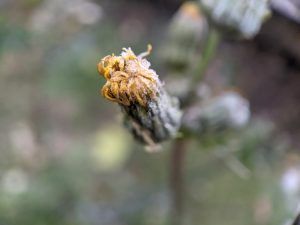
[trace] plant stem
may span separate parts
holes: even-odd
[[[299,225],[300,223],[300,214],[298,214],[292,225]]]
[[[171,182],[172,199],[170,225],[180,225],[182,224],[184,208],[184,162],[186,153],[187,145],[187,137],[184,138],[176,139],[172,150],[171,167]],[[218,32],[213,29],[209,33],[209,34],[205,48],[199,64],[200,65],[195,68],[194,75],[191,80],[190,87],[190,91],[189,98],[185,104],[184,103],[184,108],[188,107],[190,104],[196,97],[197,87],[199,83],[203,78],[208,67],[214,55],[220,39]]]
[[[190,84],[191,91],[195,94],[197,86],[202,79],[203,79],[209,65],[211,61],[215,54],[220,38],[219,32],[212,28],[209,33],[205,47],[204,51],[201,58],[199,59],[201,60],[199,64],[195,69],[194,75],[191,80],[191,86]]]
[[[171,172],[170,176],[171,180],[170,179],[171,191],[171,199],[172,199],[171,203],[170,224],[173,225],[181,225],[182,223],[182,219],[184,207],[183,208],[184,192],[184,163],[187,143],[187,139],[177,139],[175,140],[172,152],[171,163]]]

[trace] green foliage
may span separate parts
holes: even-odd
[[[144,7],[145,13],[139,7],[130,9],[132,3],[120,1],[120,5],[107,1],[94,1],[103,8],[103,18],[91,25],[81,24],[71,16],[52,18],[55,22],[42,31],[34,30],[30,22],[35,14],[44,7],[44,3],[63,4],[68,1],[36,0],[26,1],[6,1],[0,3],[0,118],[0,225],[111,225],[115,224],[146,225],[166,225],[170,207],[169,171],[170,143],[166,143],[163,148],[167,150],[157,154],[148,154],[143,151],[141,146],[133,143],[132,137],[121,128],[116,107],[108,103],[99,96],[99,90],[105,80],[97,75],[96,65],[101,58],[131,44],[124,37],[128,24],[137,23],[137,27],[129,27],[140,31],[139,37],[132,41],[140,52],[152,38],[154,43],[162,43],[161,37],[166,28],[162,29],[161,21],[167,22],[165,16],[159,18],[151,8]],[[275,130],[267,121],[253,119],[247,127],[234,131],[208,132],[191,140],[186,161],[186,209],[185,224],[194,225],[213,225],[217,224],[232,225],[263,224],[272,225],[283,224],[284,220],[292,213],[289,209],[290,205],[280,186],[280,180],[286,165],[293,167],[291,162],[283,163],[285,150],[289,150],[289,143],[282,138],[274,138]],[[136,15],[145,16],[144,21],[140,22]],[[159,57],[152,59],[161,67]],[[85,1],[71,1],[72,5]],[[54,13],[48,8],[51,17]],[[74,10],[69,8],[64,13]]]

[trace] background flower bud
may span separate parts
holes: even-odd
[[[248,100],[244,98],[236,92],[230,91],[222,94],[198,105],[191,107],[186,113],[183,120],[184,127],[194,132],[200,133],[208,131],[214,131],[231,128],[239,128],[245,126],[250,119],[250,115],[249,104]]]
[[[251,38],[256,35],[259,31],[262,24],[270,13],[269,6],[269,0],[199,0],[204,10],[213,23],[225,30],[225,33],[231,33],[236,34],[245,38]]]
[[[182,4],[182,5],[172,19],[169,26],[166,40],[163,47],[161,52],[163,60],[172,68],[176,70],[184,69],[187,67],[191,66],[198,57],[194,57],[197,55],[206,38],[208,28],[206,19],[201,13],[199,5],[197,3],[188,1]]]

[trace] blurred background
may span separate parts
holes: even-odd
[[[188,45],[177,54],[170,44],[194,21],[195,32],[207,32],[203,27],[206,20],[204,14],[196,14],[197,20],[176,25],[182,13],[194,17],[193,11],[178,11],[183,2],[179,0],[22,0],[0,0],[0,214],[0,225],[80,225],[158,225],[169,224],[168,217],[171,208],[169,180],[170,174],[171,142],[164,143],[162,152],[151,154],[145,152],[142,145],[136,143],[129,132],[123,128],[120,111],[117,105],[107,101],[98,93],[105,81],[97,72],[96,65],[102,57],[112,53],[119,54],[123,47],[130,47],[137,53],[145,51],[148,43],[152,44],[154,53],[147,58],[165,83],[179,81],[172,88],[179,92],[184,89],[184,81],[190,79],[188,69],[197,63],[197,56],[204,46]],[[221,96],[229,91],[240,94],[250,106],[251,115],[242,116],[242,125],[238,129],[204,130],[189,139],[184,168],[185,192],[184,200],[185,204],[183,224],[192,225],[213,225],[217,224],[240,225],[264,224],[269,225],[285,225],[296,214],[300,196],[300,160],[299,155],[300,119],[300,4],[298,0],[272,1],[272,15],[253,39],[245,40],[223,36],[199,88],[200,95]],[[233,108],[233,120],[239,116],[239,108]],[[190,52],[184,53],[186,49],[197,49],[191,56]]]

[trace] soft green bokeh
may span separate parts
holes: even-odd
[[[172,13],[166,13],[148,2],[131,1],[45,0],[9,1],[0,1],[0,187],[0,225],[163,225],[168,224],[168,215],[170,208],[169,168],[172,142],[164,144],[162,152],[155,154],[146,153],[141,145],[134,142],[133,138],[122,125],[118,106],[107,101],[100,96],[99,91],[105,80],[96,72],[96,65],[102,57],[113,52],[119,54],[122,47],[131,47],[138,52],[145,50],[146,44],[152,43],[154,47],[154,56],[149,57],[158,73],[165,77],[163,66],[158,57],[154,57],[160,48]],[[186,195],[185,202],[186,208],[184,220],[186,225],[242,225],[258,224],[277,225],[282,224],[293,212],[287,209],[292,206],[280,185],[281,179],[287,168],[299,169],[295,163],[300,160],[290,160],[285,151],[290,149],[289,141],[281,137],[274,136],[274,128],[267,119],[257,120],[253,119],[247,127],[237,131],[228,131],[207,134],[189,141],[185,170]],[[290,198],[299,198],[299,193]]]

